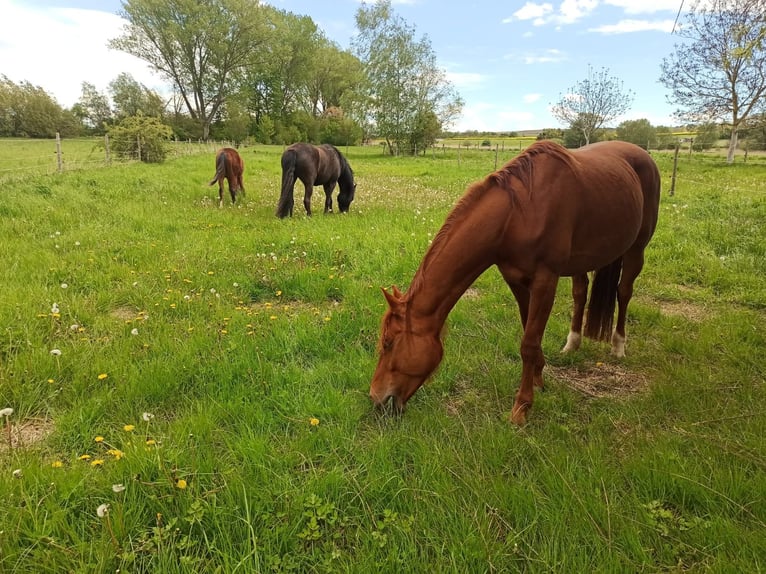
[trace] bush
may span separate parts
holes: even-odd
[[[111,152],[125,159],[135,159],[147,163],[160,163],[164,161],[167,155],[166,141],[172,136],[172,129],[161,122],[159,118],[138,115],[125,118],[118,124],[109,128],[107,132],[109,137]]]

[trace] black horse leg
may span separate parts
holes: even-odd
[[[324,211],[324,213],[332,213],[333,209],[332,194],[336,185],[337,184],[333,183],[324,185],[324,190],[326,197]]]
[[[311,217],[311,198],[313,191],[313,185],[305,184],[304,205],[307,215]]]

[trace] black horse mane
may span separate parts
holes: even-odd
[[[353,170],[343,154],[332,144],[325,144],[334,151],[338,158],[340,165],[340,173],[338,177],[338,183],[343,187],[345,192],[348,193],[344,188],[353,188]]]

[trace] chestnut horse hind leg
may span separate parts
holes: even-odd
[[[625,352],[626,335],[625,328],[627,313],[627,309],[633,293],[633,286],[644,265],[644,246],[636,246],[627,252],[623,257],[623,268],[617,292],[617,300],[618,308],[616,325],[611,338],[612,354],[617,357],[625,357]]]
[[[589,280],[587,273],[576,275],[572,277],[572,293],[574,304],[570,330],[568,334],[565,346],[561,350],[562,353],[568,353],[579,349],[582,341],[582,330],[584,313],[586,305]]]

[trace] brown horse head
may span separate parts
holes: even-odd
[[[401,412],[409,399],[435,371],[443,356],[443,348],[441,338],[421,329],[418,323],[408,311],[406,297],[394,286],[391,294],[383,288],[383,293],[390,307],[383,317],[379,348],[379,360],[370,386],[370,397],[377,408],[384,408],[390,399],[396,412]]]

